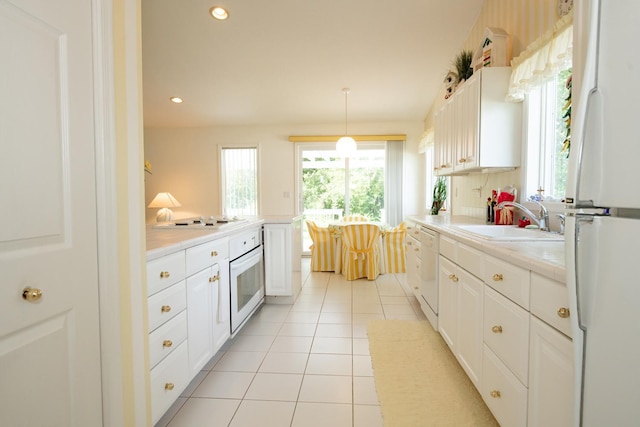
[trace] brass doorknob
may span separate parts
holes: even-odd
[[[570,313],[569,308],[564,307],[560,307],[557,311],[558,316],[562,318],[566,318],[570,317]]]
[[[170,348],[172,345],[172,341],[170,340],[164,340],[163,343],[163,347],[168,348]]]
[[[166,271],[162,271],[161,273],[160,271],[160,278],[169,278],[170,276],[170,272]]]
[[[494,281],[502,281],[503,279],[503,275],[498,273],[497,273],[495,274],[494,274],[492,278],[493,278]]]
[[[163,305],[161,308],[161,312],[166,313],[166,312],[170,312],[171,310],[171,306],[169,305]]]
[[[24,289],[22,294],[22,298],[27,301],[32,302],[39,301],[42,296],[42,292],[40,289],[28,287]]]
[[[450,277],[448,278],[454,282],[458,282],[459,279],[458,278],[455,274],[451,274],[447,277]]]
[[[218,256],[218,252],[216,251],[212,251],[211,253],[211,257],[213,257]]]
[[[502,333],[503,329],[502,330],[502,326],[498,325],[496,325],[492,327],[492,332],[495,333]]]
[[[214,276],[209,278],[209,282],[212,283],[213,283],[219,280],[221,275],[217,274]]]
[[[166,383],[165,386],[165,390],[173,390],[174,388],[174,384],[172,383]]]
[[[501,394],[499,390],[492,390],[490,393],[491,397],[496,398],[500,398],[501,396]]]

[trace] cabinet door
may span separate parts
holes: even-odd
[[[458,287],[458,280],[455,274],[455,265],[444,257],[439,256],[439,317],[438,321],[439,332],[447,344],[455,354],[454,346],[456,345],[457,335],[457,327]]]
[[[480,123],[480,81],[481,75],[478,75],[465,82],[464,101],[464,114],[461,115],[464,122],[464,134],[462,143],[460,145],[460,158],[463,162],[465,169],[475,168],[479,166],[478,158]]]
[[[287,296],[292,295],[291,270],[292,270],[291,261],[291,226],[288,224],[264,224],[264,250],[265,272],[265,293],[269,296]]]
[[[195,376],[210,359],[213,355],[212,330],[213,319],[212,318],[212,285],[209,280],[212,276],[212,269],[208,268],[187,278],[187,320],[188,336],[189,370],[191,377]]]
[[[467,113],[467,85],[465,81],[456,91],[455,97],[452,102],[453,122],[452,130],[453,136],[453,140],[451,156],[453,167],[453,171],[458,172],[464,169],[466,143],[467,123],[466,115]]]
[[[573,346],[571,340],[535,317],[531,315],[530,342],[530,362],[528,406],[528,426],[573,426],[574,377]]]
[[[483,294],[484,284],[478,279],[460,268],[457,268],[456,276],[459,278],[458,287],[458,337],[455,354],[458,360],[476,387],[480,387],[482,372],[483,334]]]
[[[410,235],[407,238],[407,251],[406,255],[407,263],[407,271],[406,278],[409,289],[414,295],[418,292],[420,284],[420,267],[419,260],[421,248],[421,243]],[[417,227],[416,229],[415,228],[417,234]]]
[[[211,291],[217,294],[216,305],[214,305],[213,334],[213,354],[215,354],[224,344],[230,336],[231,325],[230,324],[230,291],[229,268],[229,258],[219,261],[217,266],[219,269],[219,279]]]

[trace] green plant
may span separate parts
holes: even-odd
[[[433,196],[433,200],[431,210],[431,215],[437,215],[440,210],[444,204],[447,197],[447,190],[446,181],[445,177],[438,177],[434,185]]]
[[[469,79],[473,74],[472,62],[473,60],[473,52],[470,50],[462,50],[458,55],[455,60],[454,65],[460,81]]]

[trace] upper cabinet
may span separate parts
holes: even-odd
[[[512,168],[520,166],[520,149],[522,137],[521,122],[521,103],[509,103],[505,101],[511,71],[511,67],[487,67],[476,71],[471,78],[459,86],[454,94],[441,108],[435,116],[435,171],[437,175],[463,174],[481,171],[488,168]]]

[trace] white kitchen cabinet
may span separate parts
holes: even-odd
[[[479,70],[468,80],[458,87],[453,96],[437,112],[434,120],[435,128],[434,136],[435,140],[436,166],[438,175],[463,174],[489,168],[509,168],[518,167],[520,162],[521,128],[521,103],[509,103],[505,101],[511,71],[510,67],[491,67]]]
[[[483,334],[482,328],[483,312],[483,293],[484,285],[480,279],[476,277],[467,270],[473,270],[477,268],[475,258],[482,255],[479,251],[445,237],[445,243],[441,248],[441,254],[439,258],[439,332],[469,377],[477,388],[481,385],[482,370]],[[468,266],[466,260],[473,261]],[[449,260],[445,255],[454,258]],[[462,265],[455,264],[459,261]]]
[[[196,375],[213,355],[213,325],[214,307],[217,307],[217,292],[214,292],[213,286],[219,279],[219,269],[216,264],[215,269],[211,267],[205,269],[187,278],[187,304],[188,308],[187,312],[189,363],[189,369],[191,376]]]
[[[421,245],[419,228],[415,224],[407,227],[407,237],[406,241],[407,249],[406,254],[407,270],[406,279],[411,291],[418,300],[419,302],[421,299],[420,295],[421,273]]]
[[[263,224],[264,236],[265,287],[266,301],[270,303],[293,303],[301,290],[301,269],[302,251],[301,235],[302,217],[296,217],[290,223],[267,223]]]
[[[539,319],[531,315],[530,340],[529,385],[528,394],[528,427],[567,426],[573,426],[574,378],[573,344],[570,339]]]
[[[217,353],[230,336],[231,327],[230,298],[229,259],[227,258],[218,261],[220,279],[215,283],[212,292],[217,293],[217,306],[214,310],[213,323],[213,354]]]

